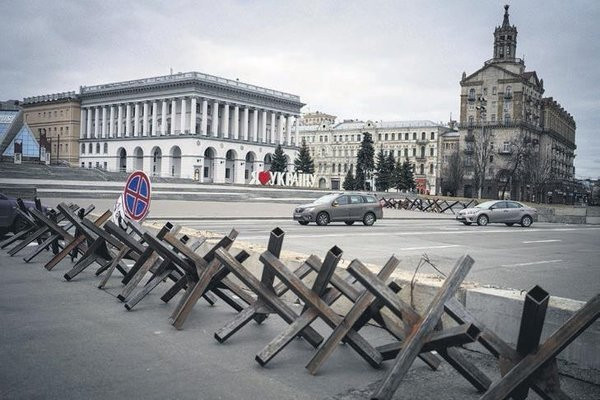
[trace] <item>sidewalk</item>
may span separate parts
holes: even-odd
[[[287,325],[280,319],[273,315],[260,325],[251,323],[224,344],[218,344],[212,334],[236,314],[220,300],[213,308],[201,301],[197,304],[183,330],[179,332],[167,323],[177,299],[168,304],[161,303],[158,294],[166,290],[165,283],[129,313],[115,297],[121,286],[117,276],[110,280],[106,291],[96,289],[98,279],[88,270],[69,283],[61,276],[72,263],[63,260],[51,273],[41,267],[50,255],[44,252],[35,263],[26,264],[0,250],[0,360],[0,399],[96,399],[119,398],[170,399],[222,399],[307,400],[327,398],[341,400],[368,399],[374,387],[372,383],[384,377],[392,362],[386,362],[382,370],[371,369],[349,346],[340,345],[316,377],[310,375],[304,368],[314,351],[303,341],[297,339],[263,369],[254,360],[254,356]],[[434,373],[418,359],[394,396],[394,400],[438,399],[449,400],[475,400],[481,396],[470,385],[445,363]],[[563,390],[575,399],[588,400],[600,398],[600,387],[562,376]],[[499,378],[491,359],[466,351],[462,351],[494,379]],[[380,329],[366,327],[364,336],[376,346],[391,340]],[[314,325],[323,335],[331,331],[318,322]]]

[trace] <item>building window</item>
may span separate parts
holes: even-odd
[[[81,168],[85,168],[85,162],[81,162]]]
[[[88,162],[88,168],[91,169],[92,167],[92,162]]]
[[[385,141],[388,141],[389,139],[389,137],[387,133],[385,135]]]
[[[85,154],[85,144],[82,143],[81,146],[81,154]]]
[[[434,164],[430,164],[430,169],[429,173],[432,174],[434,173]]]
[[[425,174],[424,173],[424,164],[420,164],[420,166],[419,170],[421,175]]]
[[[416,148],[413,148],[412,151],[412,155],[413,157],[416,156]]]
[[[96,143],[96,154],[99,154],[100,152],[100,143]]]
[[[476,97],[475,93],[475,89],[473,88],[471,88],[468,93],[468,100],[471,101],[475,101]]]
[[[426,140],[426,133],[424,132],[423,131],[421,136],[422,140]]]
[[[510,114],[505,114],[504,117],[504,123],[507,125],[511,123],[511,121]]]
[[[417,133],[415,132],[413,132],[413,136],[412,139],[415,140],[417,139]]]
[[[407,157],[408,157],[408,148],[405,148],[404,151],[404,156]]]
[[[430,137],[431,140],[435,140],[435,132],[431,132]]]
[[[103,147],[104,153],[105,154],[109,153],[108,152],[108,144],[106,143],[104,143],[104,149]]]
[[[494,86],[492,88],[492,95],[496,95],[497,93],[497,88],[498,87]]]
[[[430,156],[434,156],[434,147],[430,147]]]
[[[405,140],[409,140],[409,133],[407,133],[409,132],[405,133],[404,138],[405,136]]]
[[[91,154],[93,153],[93,145],[94,144],[90,143],[88,145],[88,153]]]
[[[493,114],[491,116],[491,122],[496,122],[496,116],[497,115]]]

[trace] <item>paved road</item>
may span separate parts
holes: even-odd
[[[600,227],[576,225],[537,223],[530,228],[512,227],[501,225],[492,225],[485,227],[472,226],[468,227],[450,220],[380,220],[372,228],[357,224],[349,227],[343,224],[332,224],[326,227],[320,227],[313,224],[302,226],[288,219],[266,220],[211,221],[176,221],[181,225],[225,233],[235,226],[240,232],[239,240],[266,245],[269,231],[277,225],[286,232],[285,249],[323,256],[330,247],[337,245],[344,250],[345,259],[358,258],[365,262],[383,264],[392,253],[402,258],[401,268],[412,272],[422,255],[426,254],[442,271],[447,272],[461,255],[468,252],[477,262],[466,280],[509,288],[526,290],[538,284],[555,296],[586,300],[600,291]],[[423,272],[436,273],[433,269],[426,267]]]

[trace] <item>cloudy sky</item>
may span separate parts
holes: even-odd
[[[504,2],[492,0],[424,1],[276,1],[178,1],[124,1],[54,1],[2,0],[0,19],[0,99],[21,99],[27,96],[79,89],[79,85],[89,85],[168,74],[171,67],[174,72],[200,71],[300,95],[308,110],[332,113],[340,118],[387,120],[428,119],[441,122],[458,116],[461,73],[472,73],[492,56],[493,28],[501,23]],[[600,178],[600,140],[597,132],[600,125],[600,4],[597,0],[583,1],[541,0],[512,3],[509,16],[518,29],[517,55],[525,58],[528,70],[535,70],[544,81],[547,96],[553,96],[574,116],[577,123],[577,176]]]

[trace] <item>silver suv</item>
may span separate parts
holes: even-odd
[[[315,222],[319,225],[324,226],[332,222],[344,222],[348,225],[352,225],[356,221],[362,221],[364,225],[369,226],[373,225],[376,220],[383,218],[383,211],[382,206],[374,195],[359,193],[334,193],[323,196],[312,203],[299,206],[294,210],[293,219],[297,221],[302,225],[306,225],[310,222]]]

